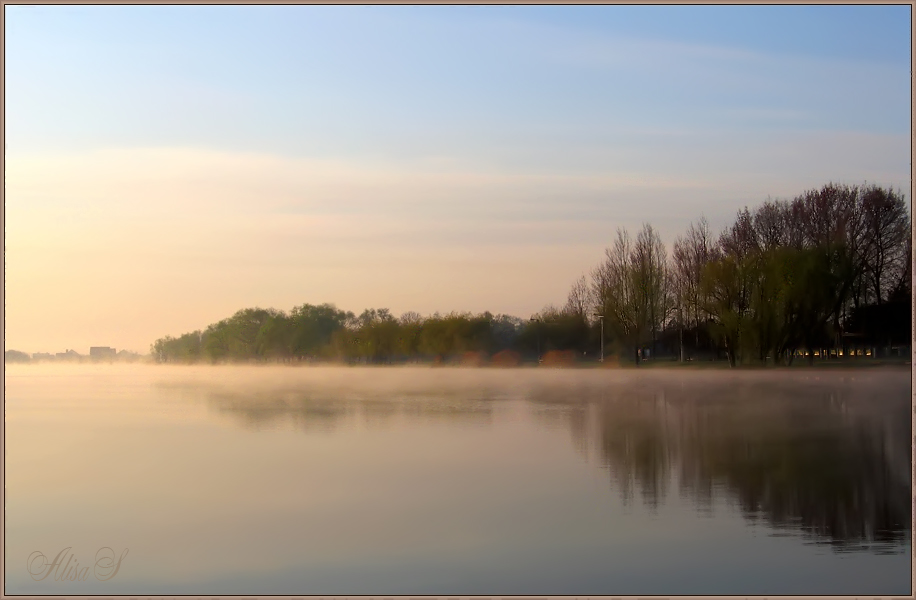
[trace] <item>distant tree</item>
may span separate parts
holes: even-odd
[[[774,251],[778,248],[789,246],[790,218],[790,211],[788,202],[767,200],[752,213],[752,225],[756,239],[756,244],[763,253]]]
[[[553,306],[546,307],[534,316],[535,321],[529,321],[531,327],[540,335],[542,352],[553,350],[573,350],[578,356],[588,348],[590,329],[586,315],[568,304],[562,309]]]
[[[803,234],[805,247],[818,250],[825,255],[821,264],[831,269],[829,276],[835,288],[830,312],[834,334],[839,335],[841,321],[849,302],[853,297],[857,282],[867,270],[867,262],[863,213],[860,201],[861,196],[859,187],[830,183],[819,189],[809,190],[792,200],[793,218]]]
[[[912,266],[913,262],[912,249],[912,236],[908,236],[906,242],[903,260],[903,268],[899,270],[896,282],[890,294],[890,300],[902,302],[910,300],[912,293]]]
[[[640,359],[640,346],[647,342],[654,342],[657,334],[668,315],[669,301],[667,291],[666,253],[658,235],[649,224],[645,224],[637,237],[635,244],[631,242],[629,235],[624,229],[618,229],[617,238],[613,247],[605,250],[605,259],[592,273],[593,294],[597,301],[599,313],[605,316],[606,324],[620,345],[628,349],[638,365]]]
[[[290,328],[291,350],[293,355],[301,359],[307,357],[317,357],[326,352],[334,333],[351,324],[354,319],[353,314],[339,310],[332,304],[322,304],[317,306],[309,304],[303,304],[292,309],[289,315],[288,322]]]
[[[418,313],[410,311],[402,314],[398,320],[399,324],[398,345],[398,353],[408,358],[416,359],[419,354],[419,343],[423,325],[423,317]]]
[[[657,232],[649,224],[645,224],[637,237],[634,249],[635,255],[634,260],[637,271],[637,278],[643,302],[646,307],[647,326],[652,346],[652,355],[657,354],[655,345],[659,332],[667,321],[671,311],[672,304],[668,286],[670,282],[667,270],[667,258],[665,246]]]
[[[592,274],[593,292],[598,304],[598,312],[604,315],[605,325],[621,349],[630,353],[639,364],[638,349],[646,328],[646,307],[642,304],[638,287],[637,274],[632,264],[633,246],[627,230],[619,229],[613,246],[605,250],[605,260],[595,268]]]
[[[702,288],[705,299],[705,312],[712,321],[712,333],[724,346],[730,365],[734,366],[742,361],[746,351],[752,343],[752,302],[756,281],[759,277],[761,248],[749,209],[745,208],[738,212],[735,222],[720,235],[714,257],[705,267]]]
[[[678,237],[675,242],[668,271],[673,313],[673,323],[678,332],[678,358],[682,363],[685,359],[684,352],[684,341],[683,337],[684,331],[688,326],[690,302],[691,298],[690,257],[686,241],[682,237]]]
[[[204,332],[202,340],[204,354],[210,362],[215,363],[230,359],[236,357],[232,355],[231,338],[231,334],[229,328],[228,320],[223,320],[217,323],[209,325]]]
[[[202,330],[157,339],[149,348],[154,359],[161,362],[307,360],[330,359],[373,362],[431,359],[442,360],[469,352],[497,353],[505,350],[530,354],[540,345],[542,350],[585,351],[594,346],[599,329],[596,313],[603,316],[605,338],[640,363],[640,349],[649,344],[678,349],[682,361],[690,339],[694,350],[725,350],[731,365],[754,360],[790,363],[797,350],[805,348],[811,361],[814,348],[839,347],[849,337],[842,332],[853,328],[858,339],[889,345],[897,339],[887,331],[903,322],[911,294],[912,262],[911,216],[901,193],[873,185],[853,186],[832,183],[805,191],[790,201],[768,199],[753,210],[745,207],[715,240],[704,217],[690,224],[685,234],[675,240],[670,258],[659,234],[645,223],[634,240],[622,228],[596,268],[574,282],[562,308],[547,306],[530,321],[507,315],[456,313],[426,317],[410,311],[395,319],[388,309],[366,309],[357,316],[328,304],[295,306],[288,314],[274,309],[247,308]],[[6,352],[7,360],[16,360],[15,350]]]
[[[502,314],[494,317],[491,321],[491,336],[494,352],[510,349],[514,347],[523,328],[525,322],[520,318],[508,315]]]
[[[698,349],[700,329],[706,322],[704,307],[707,301],[703,295],[702,278],[706,265],[713,259],[714,245],[706,218],[701,218],[695,223],[690,224],[684,237],[679,237],[674,244],[672,281],[677,290],[684,296],[682,300],[685,324],[694,331],[694,347]]]
[[[413,311],[409,311],[404,313],[400,316],[398,320],[402,325],[419,324],[423,321],[422,315]]]
[[[875,186],[870,186],[862,192],[862,211],[864,235],[865,270],[873,301],[879,305],[886,301],[891,292],[898,282],[901,273],[907,270],[907,243],[911,236],[911,228],[904,199],[901,194]]]
[[[711,327],[714,335],[725,347],[729,363],[733,367],[741,361],[741,351],[745,341],[743,337],[748,327],[748,313],[751,297],[750,293],[748,263],[736,256],[727,254],[708,264],[704,273],[703,292],[707,300],[704,308],[713,321]]]
[[[570,314],[578,315],[582,319],[587,321],[588,317],[590,301],[590,293],[587,278],[583,275],[573,283],[568,295],[565,310]]]
[[[20,351],[14,350],[5,350],[5,361],[8,363],[25,363],[30,362],[31,358],[29,354]]]
[[[259,329],[255,341],[255,349],[257,356],[270,360],[289,361],[293,354],[293,332],[292,321],[284,312],[276,312],[268,316]]]

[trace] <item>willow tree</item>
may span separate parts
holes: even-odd
[[[703,268],[702,292],[705,299],[704,309],[707,315],[712,320],[711,331],[724,345],[730,365],[734,366],[742,361],[745,349],[749,344],[748,334],[750,329],[751,304],[759,257],[759,247],[750,212],[746,208],[739,212],[735,222],[720,235],[713,260]]]

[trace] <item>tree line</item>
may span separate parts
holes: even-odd
[[[448,360],[470,355],[538,359],[549,353],[564,352],[573,358],[597,359],[603,347],[618,360],[638,363],[648,357],[668,356],[679,361],[724,358],[731,364],[790,364],[798,355],[846,355],[864,347],[886,353],[893,344],[909,345],[912,248],[911,217],[902,193],[874,185],[828,184],[788,200],[767,200],[751,211],[746,207],[715,237],[704,217],[690,224],[668,252],[657,231],[647,222],[634,236],[620,228],[600,264],[573,284],[564,307],[549,306],[527,320],[507,315],[456,313],[424,317],[412,311],[396,317],[387,309],[365,309],[359,316],[329,304],[303,304],[288,312],[250,307],[204,329],[155,341],[150,348],[154,359],[163,362],[277,361],[282,362],[328,360],[369,363]]]

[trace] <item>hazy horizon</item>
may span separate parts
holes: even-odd
[[[32,353],[106,346],[146,353],[154,339],[203,328],[247,306],[288,310],[297,305],[329,303],[356,313],[366,308],[389,308],[393,314],[491,311],[526,318],[551,303],[562,304],[573,281],[596,265],[618,228],[653,224],[669,248],[691,221],[705,215],[715,235],[742,208],[773,198],[789,198],[825,183],[876,184],[911,194],[911,23],[909,6],[597,6],[591,7],[121,6],[11,6],[6,8],[6,348]]]

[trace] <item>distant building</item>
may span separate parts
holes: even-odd
[[[62,353],[56,353],[55,357],[60,360],[78,360],[82,357],[75,350],[69,349]]]
[[[32,358],[33,361],[53,360],[55,356],[49,353],[41,352],[33,353]]]
[[[112,359],[116,358],[117,354],[115,348],[107,347],[90,347],[90,358],[95,359]]]

